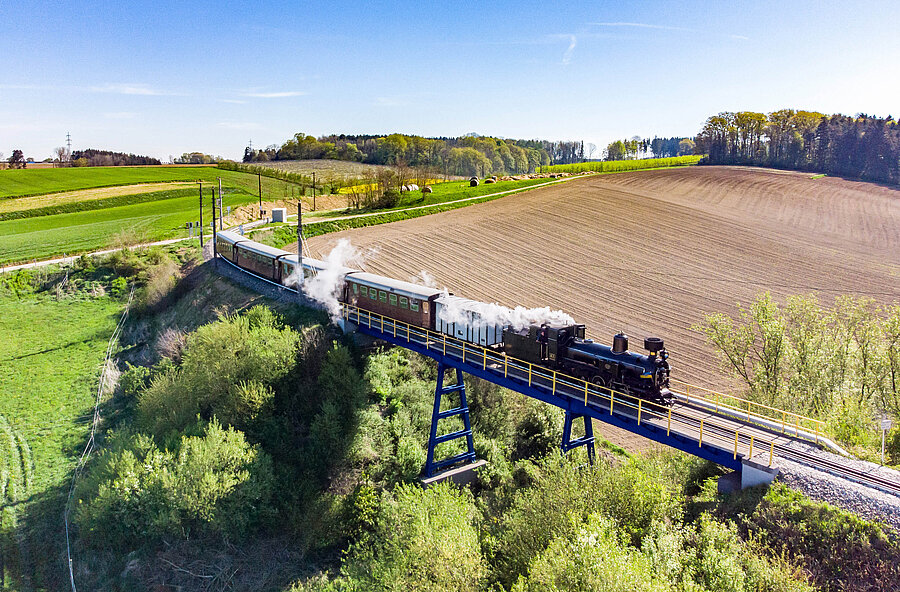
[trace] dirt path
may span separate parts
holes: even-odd
[[[313,256],[322,256],[341,238],[348,237],[362,250],[375,250],[366,264],[367,270],[406,280],[426,270],[457,294],[504,304],[561,308],[588,325],[588,333],[603,342],[622,329],[637,341],[647,335],[663,336],[672,355],[675,377],[709,387],[727,389],[731,382],[720,373],[712,351],[692,328],[709,312],[736,313],[735,302],[747,303],[765,289],[780,298],[790,294],[817,292],[825,304],[841,293],[869,295],[881,302],[900,301],[900,191],[869,184],[827,178],[812,180],[808,174],[727,167],[695,167],[597,176],[441,214],[313,238],[309,243]]]

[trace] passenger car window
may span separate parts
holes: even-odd
[[[391,307],[392,306],[397,306],[397,297],[395,294],[391,294],[389,298]]]
[[[382,291],[379,290],[379,300],[382,302],[386,302],[387,300],[387,296],[386,292]]]

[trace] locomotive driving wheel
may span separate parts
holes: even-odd
[[[604,389],[608,387],[608,383],[603,377],[599,375],[594,375],[596,376],[591,377],[590,381],[593,386],[599,389]]]

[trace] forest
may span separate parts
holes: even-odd
[[[373,135],[331,135],[318,138],[300,132],[279,146],[271,145],[264,150],[252,151],[249,147],[245,151],[243,162],[262,162],[274,160],[335,159],[385,165],[405,164],[416,167],[426,166],[450,174],[483,176],[491,172],[507,172],[513,174],[532,172],[541,165],[574,163],[583,160],[585,147],[582,142],[552,142],[536,140],[508,140],[471,134],[457,138],[427,138],[397,133],[383,136]]]
[[[696,139],[697,153],[707,154],[706,164],[742,164],[808,171],[894,184],[900,183],[900,127],[892,117],[882,118],[860,114],[854,117],[839,114],[827,115],[812,111],[782,109],[768,114],[747,111],[735,112],[723,112],[708,118]]]
[[[73,150],[70,160],[72,166],[123,166],[146,165],[160,165],[160,160],[152,157],[136,155],[134,154],[95,149]]]

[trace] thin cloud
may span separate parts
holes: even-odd
[[[750,37],[736,34],[722,34],[690,28],[634,22],[593,22],[595,23],[587,23],[592,26],[600,27],[619,28],[634,28],[695,33],[703,33],[718,36],[723,36],[734,40],[749,41]]]
[[[577,37],[574,35],[570,35],[569,45],[564,54],[562,60],[562,65],[568,65],[571,61],[572,55],[577,44]]]
[[[247,131],[248,130],[257,130],[262,128],[258,123],[252,122],[238,122],[226,121],[217,123],[216,126],[222,128],[226,129]]]
[[[138,113],[130,112],[107,112],[109,113],[104,113],[104,117],[110,119],[132,119],[136,117]]]
[[[282,98],[302,96],[309,94],[303,91],[281,91],[279,92],[249,92],[241,93],[241,96],[256,98],[263,98],[267,99],[272,98]]]
[[[647,23],[623,22],[596,22],[589,25],[607,27],[623,27],[640,28],[677,31],[686,31],[691,32],[695,30],[685,28],[651,24]]]
[[[182,94],[162,90],[154,88],[146,84],[138,83],[106,83],[102,85],[88,87],[87,90],[91,92],[119,94],[125,95],[148,96],[176,96]]]
[[[380,96],[375,98],[374,105],[382,107],[398,107],[410,105],[410,101],[406,98],[398,96]]]

